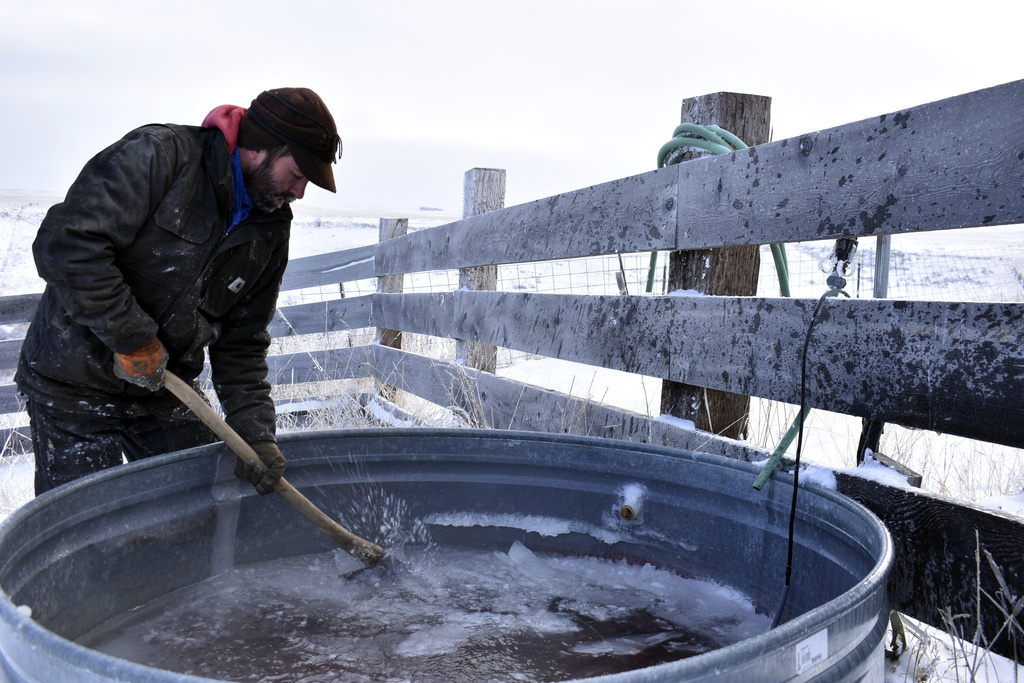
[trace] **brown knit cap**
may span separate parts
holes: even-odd
[[[313,183],[332,192],[337,192],[331,165],[341,154],[341,141],[333,118],[321,98],[312,90],[305,88],[281,88],[262,92],[251,104],[246,115],[241,121],[240,139],[245,141],[244,146],[251,149],[263,149],[286,144],[300,171]]]

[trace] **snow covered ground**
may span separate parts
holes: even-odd
[[[1024,301],[1024,227],[1014,226],[893,238],[892,297]],[[1024,460],[1023,451],[920,432],[894,429],[885,433],[880,450],[925,475],[925,488],[1024,517]],[[654,379],[553,360],[512,355],[505,358],[499,374],[656,416],[661,384]],[[932,629],[912,625],[908,630],[911,652],[900,659],[887,676],[886,681],[1015,681],[1024,678],[1024,669],[985,653],[974,661],[959,650],[963,645]],[[0,191],[0,296],[38,292],[44,289],[31,260],[31,241],[48,206],[61,198],[24,192]],[[320,211],[296,205],[297,215],[293,227],[291,252],[293,259],[377,242],[378,218],[370,212]],[[508,288],[541,291],[591,290],[615,287],[614,269],[577,262],[547,267],[521,266],[514,273],[502,272]],[[818,411],[811,414],[805,438],[805,456],[810,463],[833,468],[850,467],[860,428],[859,421]],[[790,246],[790,264],[794,271],[794,296],[816,296],[824,289],[824,276],[813,267],[828,251],[829,243]],[[796,407],[755,401],[752,413],[751,441],[772,449],[795,416]],[[31,496],[31,463],[25,460],[0,463],[0,519]],[[411,231],[450,221],[456,217],[424,212],[409,217]],[[634,292],[647,267],[646,254],[630,266]],[[766,258],[762,278],[763,295],[773,296],[771,258]],[[430,274],[411,284],[423,288],[445,278],[444,274]],[[898,290],[910,279],[925,291],[909,297]],[[890,471],[870,467],[859,469],[860,476],[891,477]],[[978,271],[967,276],[950,265],[954,256]],[[924,276],[910,264],[939,260],[939,265]],[[288,293],[285,303],[292,303],[320,292]],[[989,281],[988,289],[965,291],[966,282]],[[18,338],[18,329],[8,329],[2,338]],[[865,240],[861,250],[870,254],[874,240]],[[870,283],[865,275],[864,296],[870,296]],[[6,426],[22,418],[8,416]]]

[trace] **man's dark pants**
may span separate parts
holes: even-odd
[[[30,400],[27,405],[36,463],[35,482],[36,495],[78,478],[122,463],[124,459],[131,461],[203,445],[217,441],[217,437],[190,411],[182,405],[144,416],[117,418],[58,409]]]

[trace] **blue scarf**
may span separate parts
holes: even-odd
[[[229,233],[235,227],[249,216],[253,208],[253,204],[245,186],[239,152],[237,147],[231,156],[233,183],[233,204],[231,218],[227,231]]]

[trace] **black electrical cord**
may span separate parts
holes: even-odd
[[[779,624],[787,602],[791,583],[794,549],[794,539],[795,521],[797,506],[797,498],[804,428],[804,421],[801,419],[798,433],[792,495],[788,533],[788,552],[784,587],[769,630],[774,629]],[[820,297],[813,311],[804,342],[801,361],[800,392],[800,414],[804,413],[806,401],[806,376],[807,358],[811,334],[822,306],[827,298],[841,294],[849,298],[848,292],[838,288],[831,288]]]

